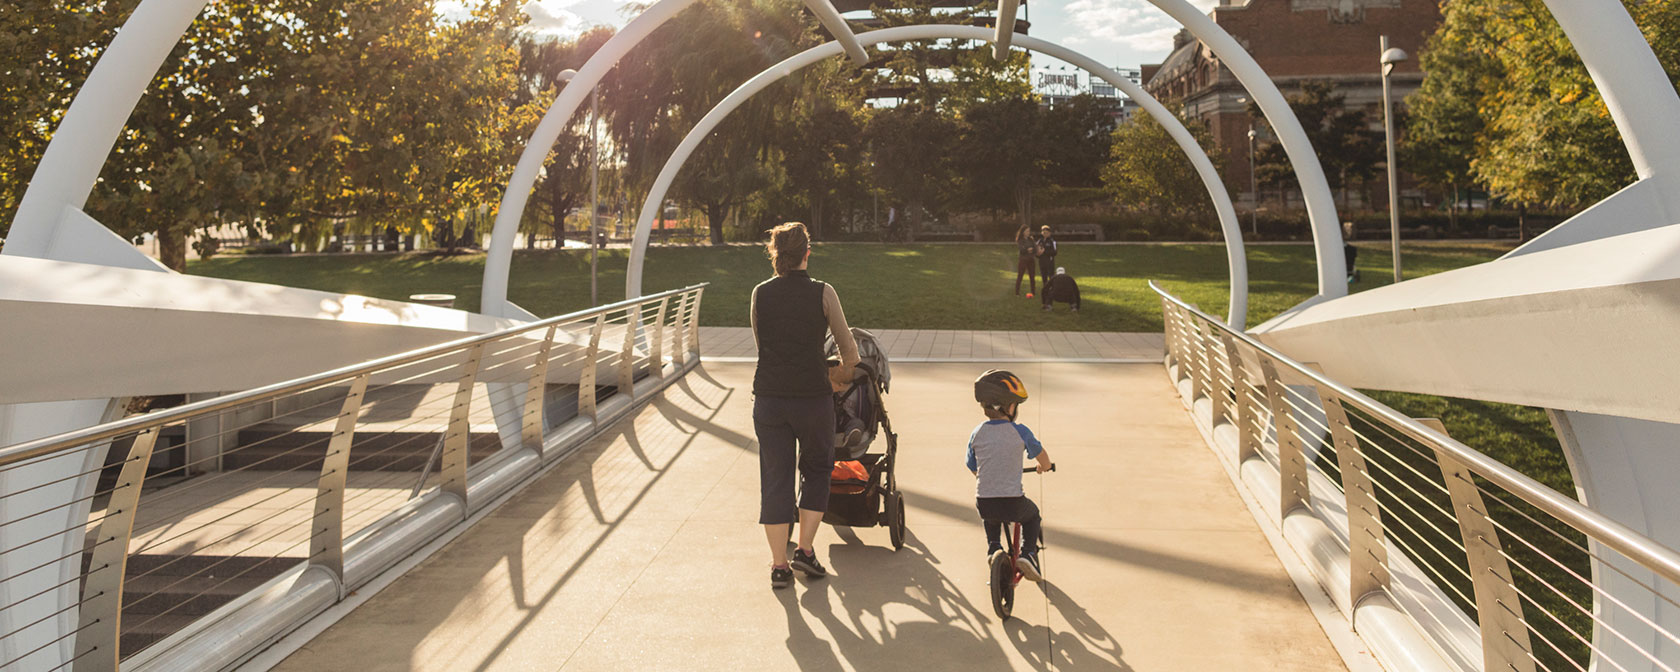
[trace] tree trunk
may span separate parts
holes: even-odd
[[[1459,184],[1452,184],[1452,200],[1448,208],[1449,218],[1449,227],[1456,233],[1458,229],[1457,212],[1459,197]]]
[[[724,245],[724,227],[727,210],[723,203],[712,203],[702,206],[707,218],[711,245]]]
[[[157,232],[156,237],[158,243],[159,257],[160,262],[170,269],[182,273],[186,272],[186,241],[184,232],[178,229],[167,227]]]
[[[1526,230],[1526,204],[1519,204],[1518,209],[1518,217],[1519,241],[1526,241],[1528,237]]]

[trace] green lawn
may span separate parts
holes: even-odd
[[[1065,244],[1058,262],[1079,280],[1085,306],[1077,316],[1064,309],[1045,316],[1034,301],[1013,297],[1014,248],[1010,245],[934,244],[907,245],[819,244],[812,254],[812,274],[836,286],[852,324],[868,328],[1125,331],[1161,331],[1159,300],[1145,285],[1151,279],[1211,313],[1222,314],[1226,306],[1227,281],[1224,246],[1199,244],[1117,245]],[[407,255],[226,256],[191,263],[189,273],[396,299],[416,293],[449,293],[458,295],[457,307],[476,311],[482,282],[484,255]],[[710,281],[703,305],[701,323],[712,326],[746,326],[750,289],[771,274],[763,249],[751,246],[654,248],[648,255],[645,288],[649,292]],[[589,307],[587,251],[522,251],[515,254],[509,294],[514,302],[543,317]],[[1259,245],[1248,249],[1251,325],[1312,296],[1316,278],[1310,244]],[[1408,277],[1445,271],[1493,259],[1509,247],[1489,244],[1419,244],[1404,249]],[[603,303],[622,299],[627,250],[612,249],[601,255],[600,296]],[[1371,244],[1358,255],[1362,276],[1354,291],[1389,283],[1390,258],[1381,244]]]

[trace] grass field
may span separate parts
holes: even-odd
[[[815,246],[811,274],[837,287],[851,323],[867,328],[1122,331],[1161,331],[1159,300],[1145,284],[1151,279],[1211,313],[1222,314],[1226,305],[1227,275],[1224,246],[1201,244],[1109,245],[1064,244],[1058,262],[1080,281],[1084,306],[1078,315],[1063,308],[1046,316],[1035,301],[1013,296],[1015,252],[1012,245],[936,244],[902,245],[836,244]],[[419,293],[450,293],[459,296],[456,307],[477,310],[485,256],[407,255],[226,256],[190,264],[189,273],[396,299]],[[763,249],[754,246],[654,248],[649,254],[643,288],[648,292],[710,281],[702,309],[702,325],[745,326],[751,288],[771,274]],[[514,302],[541,316],[554,315],[590,307],[587,251],[519,251],[514,256],[509,295]],[[1310,244],[1259,245],[1248,248],[1251,326],[1314,294],[1316,275]],[[1490,260],[1510,248],[1495,244],[1419,244],[1403,248],[1407,277],[1436,273]],[[1382,244],[1362,245],[1358,263],[1362,277],[1353,292],[1389,283],[1391,260]],[[622,299],[627,250],[609,249],[600,259],[600,298],[604,303]]]

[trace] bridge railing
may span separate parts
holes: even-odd
[[[445,535],[699,363],[699,313],[703,284],[525,324],[243,392],[225,395],[0,449],[0,667],[9,670],[225,669],[239,663]]]
[[[1162,299],[1169,375],[1225,464],[1386,667],[1407,670],[1672,670],[1680,667],[1680,554],[1447,435],[1439,421],[1411,418],[1232,328],[1151,284]]]

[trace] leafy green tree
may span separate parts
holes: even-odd
[[[1047,127],[1047,114],[1035,98],[1019,98],[975,101],[968,106],[961,120],[959,139],[952,151],[957,173],[962,176],[967,204],[997,209],[1004,206],[1014,206],[1020,226],[1030,225],[1033,192],[1046,181],[1052,162]]]
[[[602,83],[602,102],[608,111],[613,140],[622,153],[628,187],[634,192],[645,192],[682,136],[735,87],[770,66],[816,42],[815,21],[787,0],[753,0],[741,3],[706,0],[691,7],[631,51]],[[774,131],[797,88],[784,85],[762,93],[734,113],[695,153],[673,185],[672,196],[706,212],[712,243],[723,243],[726,216],[768,185],[779,171]]]
[[[1363,185],[1378,174],[1378,165],[1384,161],[1384,142],[1379,132],[1370,130],[1370,122],[1364,111],[1345,107],[1344,96],[1336,92],[1333,84],[1321,81],[1302,82],[1300,91],[1287,97],[1290,106],[1306,133],[1323,167],[1329,187],[1340,192],[1341,210],[1348,208],[1348,189],[1355,184]],[[1255,169],[1258,182],[1276,188],[1298,188],[1293,169],[1281,144],[1272,143],[1256,150]],[[1257,106],[1250,102],[1251,118],[1263,119]]]
[[[865,128],[865,137],[870,146],[871,173],[879,190],[905,214],[895,226],[895,230],[885,232],[888,237],[904,238],[919,225],[924,209],[942,210],[953,178],[948,149],[959,136],[959,128],[953,119],[923,105],[907,104],[876,111]]]
[[[782,164],[789,186],[800,193],[809,211],[808,221],[814,238],[825,238],[827,215],[831,207],[849,199],[860,200],[867,194],[865,145],[861,138],[865,118],[860,91],[849,80],[831,76],[841,72],[835,67],[833,73],[821,72],[811,78],[814,82],[807,85],[787,120],[781,126],[783,136],[776,141],[782,152]]]
[[[1497,64],[1480,51],[1470,48],[1462,31],[1436,31],[1420,55],[1421,67],[1428,74],[1419,89],[1406,99],[1407,121],[1400,148],[1403,170],[1441,189],[1450,196],[1449,217],[1455,229],[1460,191],[1476,180],[1472,164],[1476,142],[1486,127],[1476,108],[1482,92],[1497,74]]]
[[[1574,209],[1605,198],[1635,179],[1632,165],[1601,96],[1563,32],[1540,0],[1499,0],[1495,2],[1443,4],[1443,23],[1422,54],[1427,75],[1422,88],[1407,103],[1415,108],[1409,131],[1418,134],[1408,159],[1428,180],[1447,184],[1479,182],[1496,194],[1518,204]],[[1624,2],[1674,82],[1680,80],[1680,2]]]
[[[1205,186],[1191,163],[1163,126],[1150,115],[1136,115],[1114,129],[1110,162],[1101,170],[1104,187],[1120,205],[1143,208],[1158,216],[1206,214],[1212,210]],[[1186,119],[1185,124],[1201,147],[1212,147],[1211,136],[1204,123]],[[1222,160],[1217,153],[1210,157],[1218,168]]]
[[[520,56],[518,70],[519,86],[512,102],[515,128],[526,138],[566,84],[557,78],[565,69],[579,69],[615,32],[609,28],[596,28],[567,40],[538,40],[526,35],[519,43]],[[554,145],[543,166],[543,172],[535,187],[537,208],[527,211],[522,228],[534,231],[540,215],[546,210],[551,234],[559,246],[564,244],[566,215],[581,205],[588,194],[591,156],[587,115],[577,115]],[[598,149],[596,154],[604,159],[605,151]]]

